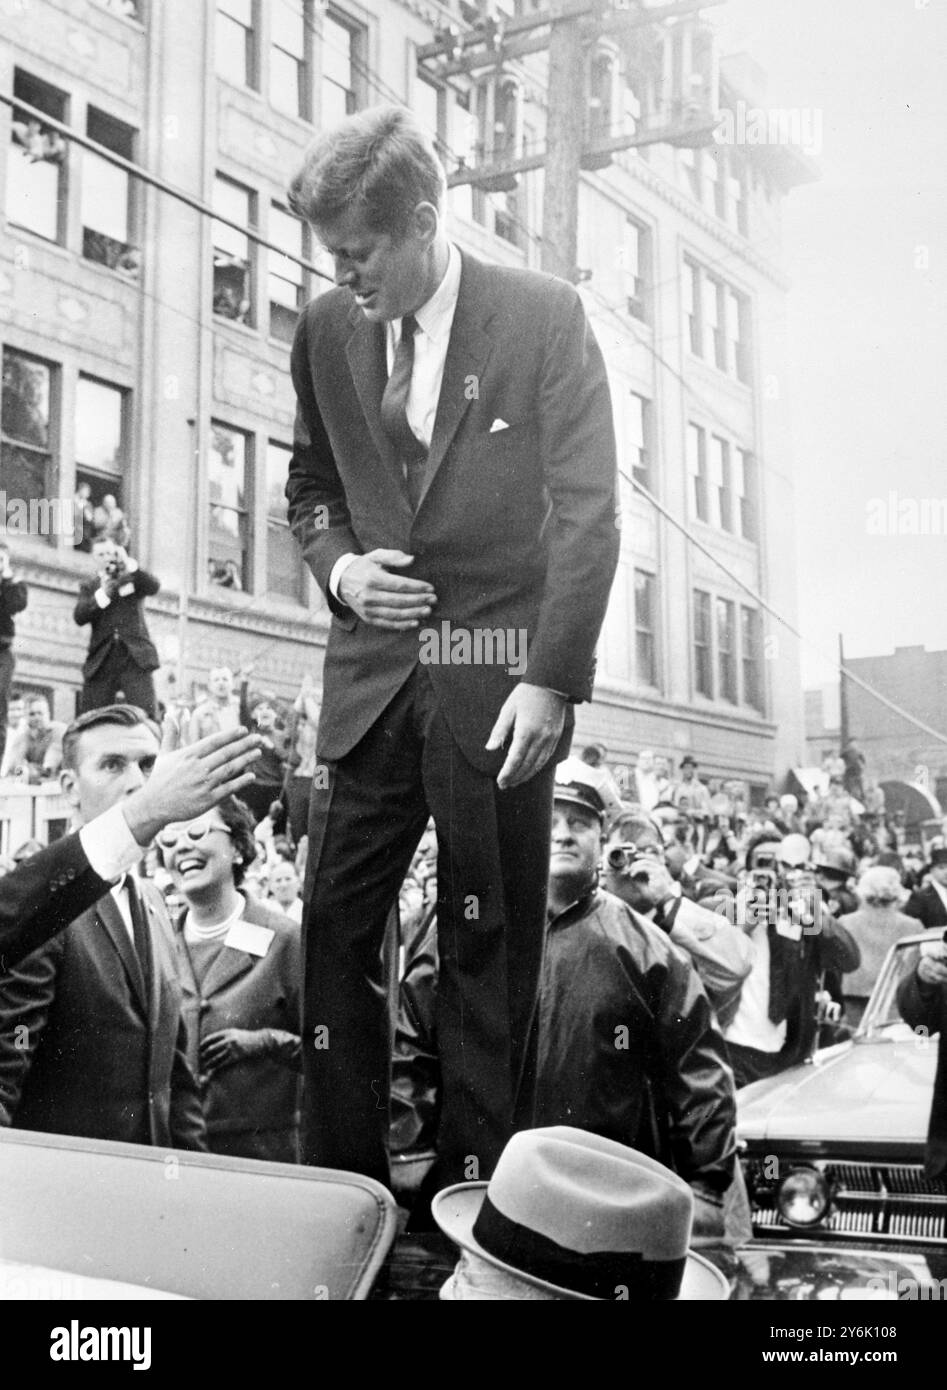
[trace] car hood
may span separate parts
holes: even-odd
[[[738,1130],[740,1138],[751,1143],[798,1141],[830,1152],[835,1143],[866,1143],[875,1154],[887,1143],[899,1149],[915,1144],[922,1147],[927,1133],[937,1055],[937,1044],[929,1039],[881,1034],[845,1043],[817,1054],[813,1061],[755,1083],[738,1092]]]

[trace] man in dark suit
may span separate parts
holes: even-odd
[[[15,576],[12,567],[9,546],[0,540],[0,758],[2,758],[7,734],[8,704],[15,666],[15,660],[12,649],[15,632],[14,616],[26,608],[29,594],[25,582]]]
[[[947,1178],[947,942],[933,939],[922,944],[915,971],[902,980],[897,992],[897,1005],[904,1020],[915,1030],[924,1029],[929,1036],[939,1033],[938,1057],[929,1123],[925,1161],[927,1175],[932,1178]]]
[[[156,834],[168,823],[195,817],[228,795],[239,792],[252,780],[253,772],[246,770],[258,758],[257,737],[240,728],[210,736],[187,748],[162,754],[145,784],[77,830],[48,845],[0,877],[0,972],[7,970],[63,930],[111,890],[109,877],[131,868],[142,856]]]
[[[925,886],[914,891],[903,910],[905,914],[916,919],[924,928],[942,928],[947,926],[947,848],[938,846],[931,850],[928,871],[929,881]]]
[[[0,974],[0,1123],[48,1132],[192,1149],[206,1148],[204,1124],[196,1082],[186,1060],[186,1039],[171,927],[161,898],[152,885],[127,873],[57,936]],[[159,752],[159,732],[136,706],[115,705],[81,715],[64,735],[62,787],[84,828],[107,812],[122,813],[120,803],[142,789]],[[133,820],[113,821],[113,843],[81,846],[89,867],[84,871],[74,847],[69,853],[76,886],[91,873],[106,883],[128,869],[141,852]],[[70,868],[64,866],[59,881],[64,889],[70,880]],[[154,825],[142,820],[138,805],[138,833]]]
[[[304,1158],[389,1180],[386,1143],[390,1040],[380,949],[387,917],[430,814],[438,827],[439,1033],[443,1089],[435,1184],[488,1176],[512,1131],[532,1120],[535,1008],[541,962],[555,764],[569,749],[573,703],[591,698],[595,648],[617,559],[615,448],[609,392],[601,355],[575,289],[546,275],[485,265],[450,244],[442,223],[445,177],[428,138],[404,108],[384,107],[357,114],[315,140],[289,194],[335,260],[337,287],[306,307],[291,356],[299,410],[287,489],[290,523],[332,612],[317,753],[329,776],[315,779],[310,813],[304,1001]]]
[[[87,711],[108,705],[120,698],[143,709],[152,718],[156,717],[157,707],[152,672],[160,666],[158,654],[148,632],[144,611],[144,598],[158,593],[161,584],[156,577],[139,568],[137,562],[126,554],[125,549],[107,537],[94,541],[93,551],[98,571],[96,577],[83,581],[74,611],[74,620],[78,625],[91,624],[89,652],[83,667],[82,711]]]

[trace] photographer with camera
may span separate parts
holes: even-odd
[[[673,943],[690,957],[722,1027],[735,1014],[743,982],[752,968],[753,948],[747,937],[724,917],[697,904],[686,897],[670,872],[659,827],[650,817],[638,812],[624,812],[614,820],[603,853],[603,886],[641,916],[666,932]]]
[[[901,982],[897,994],[897,1005],[903,1019],[923,1036],[931,1036],[939,1032],[938,1060],[935,1078],[925,1157],[925,1171],[930,1178],[947,1178],[947,932],[932,933],[932,939],[921,944],[915,971]]]
[[[144,599],[159,592],[160,580],[142,569],[120,544],[107,535],[95,540],[91,549],[97,574],[82,583],[74,612],[74,621],[80,625],[91,624],[89,652],[83,667],[82,712],[119,702],[136,705],[155,719],[157,710],[153,673],[160,665],[158,654],[148,632],[144,611]]]
[[[820,1026],[832,1021],[823,982],[827,971],[854,971],[860,962],[860,952],[851,934],[832,917],[810,866],[811,846],[801,833],[781,838],[765,830],[748,845],[746,869],[733,907],[734,921],[750,938],[755,948],[753,967],[744,985],[738,1009],[724,1032],[738,1087],[777,1073],[804,1060],[815,1047]]]

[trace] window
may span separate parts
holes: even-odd
[[[748,302],[745,297],[734,291],[728,291],[727,324],[726,371],[747,385],[751,379],[748,345]]]
[[[248,585],[249,522],[246,485],[249,447],[247,434],[212,421],[208,473],[209,495],[208,566],[210,580],[224,587],[246,589]]]
[[[680,163],[683,174],[683,183],[693,198],[700,202],[702,189],[701,170],[701,153],[699,149],[684,147],[680,149]]]
[[[84,483],[89,485],[89,501],[93,507],[102,506],[104,497],[111,494],[120,508],[124,508],[123,485],[126,464],[125,443],[125,393],[119,388],[86,376],[80,376],[77,385],[75,429],[76,487]]]
[[[755,494],[755,467],[753,457],[749,451],[738,448],[734,452],[734,466],[733,470],[734,492],[737,505],[737,518],[739,525],[739,533],[746,539],[754,542],[758,539]]]
[[[138,0],[95,0],[100,7],[124,18],[139,20],[141,10]]]
[[[358,109],[359,101],[358,97],[359,87],[358,68],[362,63],[365,30],[344,20],[330,11],[323,18],[321,117],[323,126],[330,126]]]
[[[733,704],[737,704],[737,680],[735,647],[736,637],[735,631],[734,602],[719,597],[716,601],[716,626],[719,697]]]
[[[690,351],[697,356],[710,360],[722,371],[746,384],[751,382],[749,343],[749,320],[750,306],[748,298],[721,280],[711,275],[695,262],[684,256],[684,304],[688,322]]]
[[[741,644],[743,691],[743,702],[762,713],[764,710],[761,640],[761,624],[759,611],[741,606]]]
[[[691,496],[695,516],[700,520],[709,522],[708,494],[705,437],[703,428],[689,423],[687,427],[686,447],[688,471],[691,479]]]
[[[657,685],[655,638],[656,617],[655,612],[655,579],[653,575],[636,569],[634,573],[635,597],[636,676],[639,683],[653,686]]]
[[[285,488],[292,448],[270,441],[267,446],[266,471],[266,492],[267,512],[266,535],[266,593],[305,603],[307,595],[306,571],[299,550],[289,529]]]
[[[81,216],[83,232],[83,257],[118,271],[132,279],[137,278],[140,266],[139,253],[131,244],[131,176],[122,169],[89,150],[82,150]],[[127,160],[133,160],[135,133],[131,128],[92,107],[88,107],[86,132],[89,138]]]
[[[426,131],[441,149],[443,145],[442,136],[442,112],[443,98],[442,89],[419,72],[414,88],[413,112]]]
[[[713,435],[710,440],[709,458],[710,514],[711,524],[728,531],[732,530],[732,499],[729,444],[723,438]]]
[[[629,314],[647,323],[647,302],[649,245],[647,229],[629,217],[625,219],[623,241],[619,254],[625,285],[625,297]]]
[[[310,34],[312,29],[311,0],[280,0],[271,10],[271,39],[269,85],[269,97],[272,105],[288,114],[308,119],[311,115],[309,65],[307,61]]]
[[[49,497],[54,486],[51,417],[55,378],[53,365],[5,347],[2,360],[2,401],[0,405],[0,485],[9,503],[15,499],[27,503]]]
[[[690,351],[698,356],[703,356],[703,317],[701,299],[702,290],[700,270],[696,264],[685,257],[684,264],[684,279],[685,311],[688,322],[689,341]]]
[[[651,485],[650,461],[648,443],[650,420],[650,402],[634,392],[629,392],[629,443],[632,472],[634,479],[650,489]]]
[[[713,698],[713,688],[711,658],[711,604],[710,595],[704,591],[694,590],[694,663],[696,692],[708,698]]]
[[[299,312],[306,300],[306,271],[294,261],[271,250],[268,254],[268,289],[270,308],[270,336],[291,344]],[[270,208],[269,240],[296,256],[306,257],[308,246],[307,228],[301,221],[274,203]]]
[[[217,8],[215,44],[217,73],[235,84],[251,87],[256,87],[254,64],[254,0],[218,0]]]
[[[62,235],[63,172],[66,156],[66,142],[63,137],[14,105],[11,123],[11,141],[8,160],[6,210],[9,221],[51,241],[60,240]],[[13,96],[60,121],[66,120],[66,98],[65,94],[19,70],[14,69]]]
[[[742,153],[731,148],[728,153],[728,219],[743,237],[748,235],[747,193],[747,174],[746,163]]]
[[[708,204],[715,212],[718,217],[723,217],[723,193],[725,182],[724,153],[720,146],[704,151],[704,167],[706,171],[707,179]]]
[[[215,219],[213,227],[213,309],[215,314],[248,325],[252,324],[251,308],[252,292],[250,240],[246,235]],[[253,224],[253,194],[243,186],[221,176],[217,176],[214,187],[213,205],[215,211],[241,226],[248,227]]]
[[[704,351],[701,355],[706,358],[711,357],[716,367],[725,371],[727,367],[727,348],[725,330],[725,289],[721,282],[708,275],[704,277],[705,319],[707,338]]]

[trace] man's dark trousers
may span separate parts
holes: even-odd
[[[8,718],[8,704],[15,666],[15,660],[12,650],[9,646],[0,648],[0,758],[2,758],[6,742]]]
[[[303,1162],[361,1172],[388,1185],[388,1106],[391,1036],[381,952],[386,920],[430,814],[438,831],[438,934],[440,969],[436,1022],[442,1081],[437,1170],[438,1185],[489,1176],[509,1136],[532,1121],[534,1020],[543,949],[554,770],[571,734],[571,709],[560,748],[541,771],[523,786],[500,792],[493,777],[472,767],[453,739],[424,666],[418,664],[379,719],[348,755],[330,766],[328,790],[314,786],[310,817],[303,1020],[305,1088]]]

